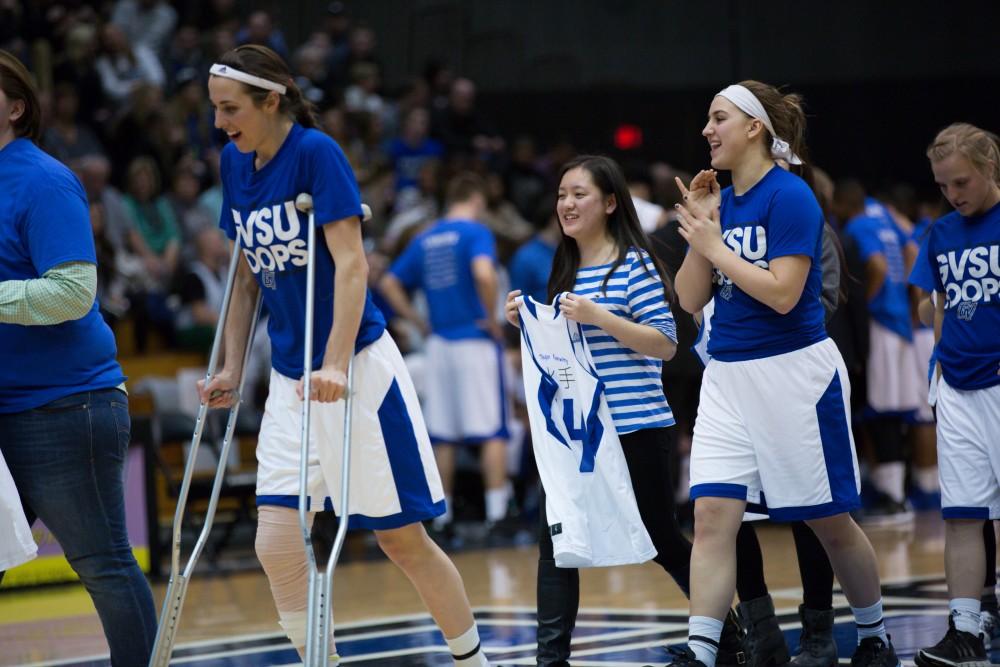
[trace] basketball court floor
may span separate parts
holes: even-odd
[[[630,667],[667,664],[667,646],[682,644],[686,637],[686,601],[661,569],[653,564],[583,571],[581,581],[581,608],[573,643],[573,666]],[[343,664],[390,667],[452,664],[442,638],[405,577],[385,559],[346,563],[337,569],[334,584],[334,618]],[[189,589],[172,664],[208,667],[291,665],[301,664],[279,629],[266,580],[259,569],[227,575],[195,574]],[[937,642],[946,627],[947,601],[943,561],[943,524],[938,513],[919,513],[915,524],[905,528],[868,529],[880,560],[888,628],[901,659],[909,665],[917,648]],[[78,584],[21,591],[0,591],[0,665],[103,667],[109,664],[101,629],[86,592]],[[465,551],[454,555],[475,609],[486,651],[494,665],[534,665],[535,547]],[[801,600],[801,587],[790,531],[779,526],[761,526],[759,533],[764,550],[767,579],[790,647],[796,647],[799,633],[796,609]],[[836,630],[842,663],[848,662],[856,641],[847,602],[838,591],[834,599],[839,621]],[[162,600],[164,584],[154,586],[158,606]],[[992,662],[1000,662],[1000,649],[993,650]]]

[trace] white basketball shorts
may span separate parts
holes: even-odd
[[[423,401],[428,427],[432,441],[459,444],[479,444],[486,440],[509,437],[507,425],[508,413],[501,347],[492,339],[473,339],[451,340],[432,334],[427,340],[425,348],[426,360]]]
[[[716,497],[746,499],[750,511],[765,511],[777,521],[803,520],[836,515],[859,507],[859,471],[850,425],[850,386],[844,361],[832,340],[828,339],[799,350],[760,359],[734,362],[711,361],[705,370],[694,431],[690,467],[691,498]]]
[[[867,399],[869,410],[881,414],[912,414],[925,399],[922,395],[925,383],[915,381],[919,374],[916,364],[916,355],[913,349],[913,344],[896,333],[871,319],[870,326],[870,346],[866,371],[867,385]],[[926,365],[922,372],[926,375]]]
[[[974,390],[961,390],[951,387],[942,376],[938,384],[937,411],[937,441],[942,500],[942,514],[945,519],[1000,519],[1000,385]]]
[[[354,356],[354,397],[352,403],[351,469],[349,487],[350,528],[395,529],[445,513],[444,495],[419,403],[403,359],[391,337],[386,333]],[[302,404],[295,392],[297,381],[272,370],[269,393],[257,447],[257,503],[298,508]],[[311,508],[324,507],[339,512],[345,401],[332,403],[312,402],[310,424],[311,437],[308,481]]]

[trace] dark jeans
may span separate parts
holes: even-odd
[[[115,388],[75,394],[25,412],[0,415],[0,448],[15,482],[29,523],[40,517],[58,541],[70,564],[92,597],[108,640],[113,667],[147,666],[156,632],[156,614],[150,588],[132,553],[126,529],[124,499],[124,461],[130,437],[130,422],[126,395]]]
[[[640,516],[658,553],[653,560],[669,574],[687,596],[689,589],[691,543],[682,532],[676,518],[671,471],[672,428],[642,429],[619,437],[631,479]],[[539,558],[537,589],[538,624],[537,635],[538,647],[537,664],[552,667],[568,665],[570,641],[579,603],[579,572],[575,569],[555,567],[552,542],[544,510],[544,496],[541,503]]]

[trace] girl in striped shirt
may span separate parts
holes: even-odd
[[[620,166],[608,157],[582,156],[567,163],[562,169],[556,209],[562,232],[548,285],[549,300],[563,292],[559,304],[563,316],[582,324],[599,378],[607,385],[606,396],[627,463],[640,515],[658,553],[654,560],[670,574],[684,592],[688,593],[691,544],[681,532],[675,516],[670,467],[673,416],[663,392],[660,373],[663,361],[672,358],[676,350],[675,323],[668,304],[670,289],[665,272],[649,249],[649,242],[642,230]],[[576,569],[556,568],[542,501],[538,582],[538,665],[566,665],[579,601],[579,576]],[[516,327],[519,290],[508,293],[506,315]]]

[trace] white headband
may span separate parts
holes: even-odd
[[[277,92],[282,95],[286,94],[286,86],[257,76],[246,73],[229,66],[215,63],[210,67],[210,74],[239,81],[257,87]]]
[[[767,113],[758,98],[747,87],[734,83],[716,94],[723,97],[731,102],[742,111],[751,117],[760,120],[772,136],[771,154],[773,158],[785,159],[789,164],[802,164],[802,160],[792,151],[788,142],[778,137]]]

